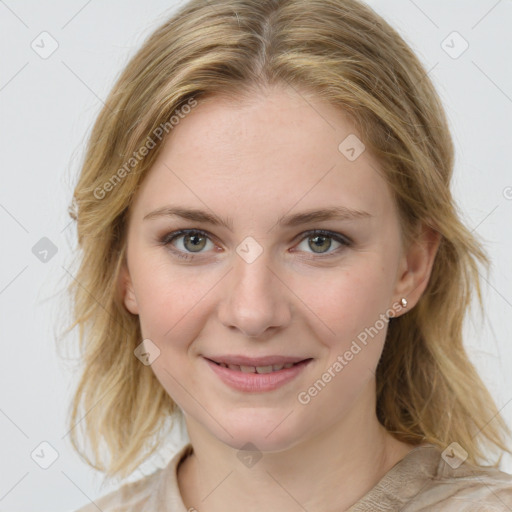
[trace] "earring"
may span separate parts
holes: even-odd
[[[401,300],[401,304],[404,309],[407,306],[408,302],[406,298],[404,296]]]

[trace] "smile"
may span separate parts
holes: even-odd
[[[300,363],[291,363],[275,365],[259,366],[246,366],[222,363],[216,363],[218,365],[231,370],[237,371],[245,373],[255,373],[262,374],[269,373],[281,370],[284,368],[290,368],[296,364]]]
[[[281,364],[258,366],[234,365],[236,364],[219,363],[206,358],[203,358],[215,375],[222,382],[229,387],[238,391],[247,392],[266,392],[275,390],[290,382],[300,375],[313,360],[312,358],[307,359],[294,363],[289,362]]]

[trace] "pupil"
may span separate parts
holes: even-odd
[[[314,244],[312,248],[314,252],[323,252],[321,251],[317,251],[316,248],[320,247],[321,249],[322,243],[317,243],[319,239],[323,240],[324,244],[327,239],[329,241],[327,245],[328,246],[323,248],[328,249],[329,249],[331,244],[329,237],[318,235],[311,238],[314,240]]]
[[[192,249],[193,252],[196,252],[204,247],[205,238],[200,235],[186,235],[184,243],[187,248],[187,242],[192,241],[192,247],[195,247],[196,251]],[[201,239],[203,243],[201,244]]]

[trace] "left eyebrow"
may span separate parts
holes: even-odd
[[[338,206],[329,208],[309,210],[300,213],[278,217],[277,225],[284,227],[293,227],[309,223],[330,220],[353,220],[373,217],[370,213],[360,210],[352,209],[342,206]],[[218,226],[223,226],[233,232],[233,222],[232,218],[223,218],[209,212],[197,209],[171,206],[164,206],[145,215],[142,220],[146,220],[161,217],[179,217],[190,221],[207,223]]]
[[[279,218],[277,224],[282,226],[291,227],[312,222],[316,222],[328,220],[353,220],[373,217],[370,213],[360,210],[352,209],[342,206],[337,206],[318,210],[311,210],[287,216],[283,216]]]

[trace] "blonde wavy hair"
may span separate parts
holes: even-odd
[[[77,226],[79,267],[68,289],[72,298],[73,321],[66,333],[79,326],[81,376],[69,410],[70,437],[74,448],[87,463],[109,477],[129,475],[159,448],[166,420],[176,418],[181,412],[150,370],[134,356],[134,350],[142,341],[139,319],[124,308],[119,276],[126,250],[126,214],[133,197],[166,140],[164,136],[141,159],[140,150],[149,137],[189,102],[217,94],[233,98],[248,97],[269,86],[284,85],[311,92],[351,116],[368,150],[376,156],[398,206],[404,240],[411,243],[421,222],[437,230],[442,236],[428,285],[415,308],[389,322],[387,337],[376,375],[378,420],[396,439],[416,445],[427,441],[443,449],[455,440],[467,451],[469,464],[482,465],[498,449],[500,463],[504,451],[512,453],[507,444],[510,431],[463,347],[463,324],[475,291],[483,314],[479,264],[489,270],[489,259],[480,243],[461,221],[450,188],[454,158],[454,148],[442,104],[422,64],[398,33],[374,11],[356,0],[190,0],[149,36],[118,78],[93,127],[69,211]],[[99,193],[116,173],[119,179],[108,194]],[[91,454],[82,446],[78,426],[91,446]],[[131,169],[119,172],[135,154],[139,157]]]

